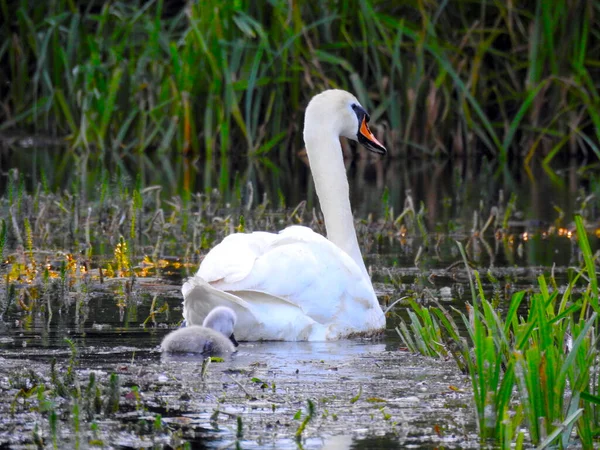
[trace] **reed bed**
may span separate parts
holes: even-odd
[[[598,74],[600,63],[598,28],[600,2],[594,0],[517,2],[483,1],[437,1],[400,4],[378,0],[272,2],[164,1],[105,2],[0,0],[3,19],[0,29],[0,133],[18,130],[64,138],[72,148],[105,155],[142,154],[150,150],[169,156],[185,154],[197,155],[210,162],[236,157],[284,158],[302,126],[301,112],[309,97],[326,87],[341,87],[355,92],[380,127],[377,132],[395,154],[471,154],[482,151],[506,161],[513,156],[542,156],[547,164],[559,154],[600,153],[597,142],[600,137]]]

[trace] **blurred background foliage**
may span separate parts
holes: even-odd
[[[193,155],[206,161],[249,156],[285,157],[300,134],[304,106],[310,97],[324,88],[337,87],[351,90],[371,113],[378,134],[393,156],[486,153],[504,163],[516,156],[525,158],[540,157],[547,163],[560,153],[600,155],[599,32],[600,2],[591,0],[515,1],[493,0],[417,0],[396,2],[373,0],[165,1],[0,0],[0,134],[23,132],[66,139],[71,148],[91,153]]]

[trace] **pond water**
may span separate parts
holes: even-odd
[[[229,179],[217,199],[207,186],[223,182],[214,173],[209,184],[201,162],[169,162],[164,179],[152,169],[164,163],[125,160],[119,176],[110,178],[111,200],[99,201],[104,176],[91,159],[64,153],[55,173],[47,169],[55,163],[48,149],[4,149],[0,182],[2,216],[9,225],[0,292],[0,447],[26,448],[40,441],[81,448],[100,444],[115,448],[167,447],[220,448],[231,446],[243,448],[474,448],[479,446],[467,379],[453,364],[408,353],[393,329],[404,312],[402,303],[389,314],[387,334],[377,339],[318,343],[243,343],[233,357],[203,366],[202,357],[165,358],[156,350],[163,336],[181,320],[181,281],[193,273],[206,249],[244,220],[245,228],[276,230],[299,221],[322,232],[314,190],[305,163],[297,157],[279,169],[256,162],[228,167]],[[386,305],[408,294],[424,301],[431,298],[461,310],[469,299],[468,279],[455,241],[465,246],[469,260],[483,275],[485,293],[505,301],[513,292],[533,286],[538,275],[553,273],[559,285],[569,277],[569,267],[581,264],[572,227],[573,213],[584,215],[595,250],[599,215],[595,174],[572,161],[563,167],[501,170],[493,161],[440,161],[355,159],[347,162],[359,239],[380,301]],[[136,167],[143,173],[142,187],[161,186],[140,192],[143,205],[137,213],[131,195],[135,188]],[[185,188],[207,193],[202,199],[183,201]],[[117,252],[123,235],[131,247],[125,257]],[[25,230],[19,244],[13,223]],[[25,193],[17,215],[16,192]],[[159,209],[165,220],[155,227]],[[202,243],[198,234],[212,238]],[[26,233],[25,216],[32,231]],[[136,235],[134,225],[145,231]]]

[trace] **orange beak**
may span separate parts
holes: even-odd
[[[359,129],[358,138],[359,136],[359,142],[363,145],[369,150],[376,153],[383,154],[387,153],[386,148],[378,140],[373,134],[367,125],[366,116],[362,118],[362,120]]]

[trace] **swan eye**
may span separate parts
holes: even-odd
[[[365,110],[363,107],[355,103],[354,102],[351,106],[359,121],[359,123],[361,123],[364,117],[366,123],[370,122],[370,116]]]

